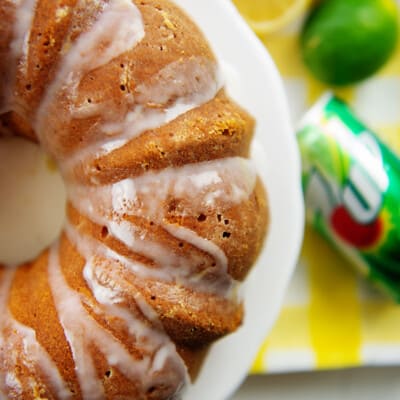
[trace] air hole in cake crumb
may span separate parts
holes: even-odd
[[[214,262],[210,265],[213,267],[217,266],[216,265],[216,262]]]
[[[40,69],[41,68],[39,64],[36,64],[36,69]]]
[[[181,242],[179,244],[180,249],[181,248],[185,245]]]
[[[90,99],[89,97],[87,100],[88,103],[91,103],[92,101],[91,97]]]
[[[124,68],[125,66],[122,62],[120,65],[121,68]]]
[[[103,226],[101,232],[101,236],[102,238],[106,238],[108,236],[109,232],[107,227],[105,226]]]
[[[225,225],[228,225],[229,224],[229,220],[227,219],[225,219],[224,222]]]
[[[151,220],[149,223],[150,226],[153,226],[154,224],[153,220],[152,222]]]
[[[125,91],[126,90],[126,86],[122,84],[120,86],[121,91]]]
[[[229,238],[231,235],[231,233],[226,231],[224,231],[222,235],[223,238]]]
[[[222,135],[227,136],[230,134],[230,133],[229,129],[225,128],[222,132]]]
[[[106,378],[110,378],[112,375],[112,371],[111,370],[107,370],[104,375]]]
[[[176,211],[178,207],[179,201],[175,199],[173,199],[169,202],[168,207],[168,212],[172,212]]]
[[[152,394],[156,389],[156,387],[154,386],[152,386],[147,390],[147,394]]]
[[[32,85],[30,84],[28,84],[25,86],[26,90],[30,91],[32,89]]]
[[[156,296],[154,295],[152,295],[151,298],[151,300],[154,300],[152,301],[156,300]]]
[[[50,41],[48,40],[47,40],[42,44],[45,46],[49,46],[50,45]]]
[[[199,222],[202,222],[206,220],[207,218],[207,216],[203,214],[200,214],[197,219]]]
[[[217,218],[219,222],[223,219],[222,218],[221,214],[217,214]]]

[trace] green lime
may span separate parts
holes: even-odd
[[[301,35],[301,47],[303,58],[307,66],[317,78],[326,83],[334,85],[348,85],[362,80],[368,77],[378,70],[389,58],[395,48],[398,34],[398,9],[394,0],[324,0],[312,10],[304,25]]]

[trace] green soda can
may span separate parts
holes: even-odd
[[[332,244],[338,249],[369,279],[400,303],[400,160],[377,136],[358,119],[344,102],[328,93],[306,114],[300,125],[297,136],[302,158],[302,181],[306,206],[307,221]]]

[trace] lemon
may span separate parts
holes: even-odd
[[[271,33],[277,31],[296,19],[306,8],[310,1],[311,0],[232,0],[234,4],[245,19],[256,33],[261,34]]]
[[[314,75],[320,80],[326,83],[339,86],[353,84],[367,78],[377,71],[389,58],[395,48],[398,34],[398,9],[394,0],[325,0],[312,10],[304,25],[301,36],[301,48],[304,61]]]

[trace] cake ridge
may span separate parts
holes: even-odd
[[[0,308],[1,312],[0,325],[0,346],[2,350],[0,353],[0,360],[2,367],[0,370],[0,394],[5,392],[6,386],[16,398],[23,395],[23,383],[14,372],[19,363],[30,372],[32,380],[39,386],[37,368],[40,367],[44,376],[49,379],[49,383],[57,393],[58,397],[62,400],[70,398],[70,393],[58,370],[46,351],[45,351],[36,338],[35,331],[22,324],[17,322],[10,314],[6,304],[15,271],[12,267],[2,271],[0,289]],[[7,373],[4,372],[4,368],[7,368]]]
[[[7,65],[5,67],[3,82],[5,82],[5,88],[1,86],[1,92],[4,97],[2,104],[0,101],[0,114],[11,111],[13,110],[14,102],[14,94],[12,89],[16,78],[16,69],[11,68],[18,62],[24,66],[27,64],[23,61],[27,59],[27,51],[29,38],[37,0],[20,0],[17,6],[15,19],[17,23],[13,25],[12,34],[12,40],[9,46],[12,53],[11,57],[12,61]],[[11,23],[12,18],[7,18],[6,21]]]
[[[105,156],[122,147],[130,141],[148,130],[157,128],[170,122],[189,111],[214,98],[216,94],[221,88],[222,83],[219,77],[219,70],[214,62],[210,63],[199,57],[192,57],[188,59],[182,59],[170,64],[159,72],[160,76],[166,74],[180,80],[179,84],[175,91],[182,91],[181,85],[195,88],[181,95],[169,89],[170,93],[162,102],[158,101],[157,96],[165,96],[165,94],[160,95],[157,85],[139,85],[136,90],[138,94],[136,97],[129,92],[125,97],[126,103],[132,105],[126,111],[121,122],[105,121],[99,129],[101,137],[83,148],[77,150],[72,154],[68,154],[68,159],[63,160],[61,167],[64,173],[70,175],[73,169],[86,158],[99,158]],[[99,111],[103,112],[107,106],[107,103],[89,103],[89,108],[93,113],[83,112],[85,118],[99,115]],[[78,112],[78,119],[82,114],[82,109],[85,105],[72,110],[71,117]],[[180,68],[191,71],[187,74],[182,74]],[[199,87],[201,81],[204,81],[203,87]],[[152,92],[156,95],[148,95]],[[161,86],[166,85],[161,82]],[[195,97],[192,92],[196,93]]]
[[[88,349],[90,343],[96,344],[97,349],[105,355],[110,367],[116,367],[130,379],[138,381],[144,386],[142,391],[146,392],[153,383],[146,383],[149,378],[149,372],[151,371],[152,363],[150,358],[135,359],[122,344],[101,326],[96,323],[85,309],[80,295],[68,286],[64,280],[58,257],[58,249],[56,244],[49,251],[49,279],[59,317],[72,351],[83,397],[98,400],[105,398],[102,382],[98,377]],[[156,347],[155,354],[159,351],[158,346],[170,348],[167,357],[172,357],[173,363],[181,370],[186,371],[183,362],[176,354],[166,334],[161,335],[128,314],[124,322],[129,323],[129,331],[133,330],[132,335],[137,342],[143,334],[151,337],[149,344]],[[114,311],[120,307],[111,298],[108,307],[108,315],[121,317],[124,313]],[[87,260],[84,269],[86,276],[90,268],[91,260]],[[140,300],[136,303],[140,307]],[[136,369],[131,369],[134,364]]]
[[[47,115],[49,107],[60,92],[74,100],[81,78],[87,73],[108,63],[120,55],[136,46],[143,38],[145,33],[140,13],[135,5],[130,0],[109,0],[109,2],[98,2],[105,5],[98,17],[86,32],[82,33],[72,45],[64,44],[68,48],[63,55],[54,79],[46,91],[37,110],[33,124],[36,132],[41,135],[48,129],[45,125],[48,121]],[[41,142],[45,142],[46,136],[40,137]],[[112,40],[108,37],[112,31]],[[63,90],[68,87],[67,93]]]

